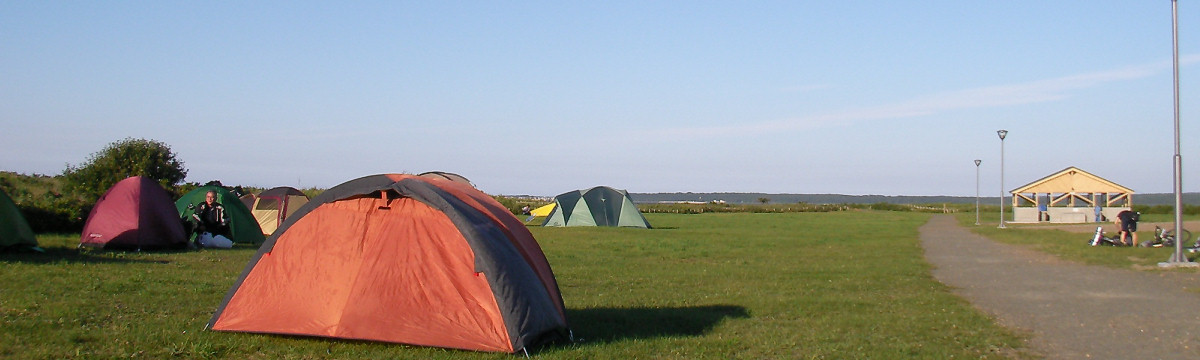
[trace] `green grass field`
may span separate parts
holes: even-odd
[[[765,214],[733,213],[688,215],[647,214],[656,229],[572,228],[531,228],[556,272],[577,342],[540,348],[533,357],[552,359],[705,358],[868,359],[1024,358],[1021,335],[1001,328],[932,278],[919,246],[917,228],[928,219],[928,214],[875,211],[842,212]],[[202,331],[204,325],[255,250],[248,248],[167,253],[77,252],[78,235],[38,237],[47,254],[0,254],[0,358],[78,358],[381,359],[385,358],[508,359],[508,355],[341,340]]]

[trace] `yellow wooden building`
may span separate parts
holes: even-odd
[[[1078,223],[1114,220],[1118,212],[1131,209],[1133,190],[1074,167],[1069,167],[1011,191],[1012,199],[1013,223],[1024,223],[1050,222],[1059,223]]]

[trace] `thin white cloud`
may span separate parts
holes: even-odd
[[[785,87],[779,90],[783,92],[809,92],[831,88],[831,86],[827,84],[808,84],[810,85],[805,85]]]
[[[1015,84],[967,89],[924,96],[897,103],[773,121],[722,126],[674,128],[651,132],[655,138],[688,138],[754,134],[784,131],[793,131],[818,127],[843,126],[865,121],[907,118],[932,115],[953,110],[989,108],[1056,101],[1071,97],[1073,91],[1097,87],[1108,83],[1145,78],[1172,69],[1169,61],[1127,67],[1104,71]],[[1186,56],[1180,59],[1181,66],[1200,62],[1200,54]]]

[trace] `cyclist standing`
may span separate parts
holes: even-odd
[[[1120,227],[1120,241],[1123,243],[1128,243],[1126,240],[1126,236],[1130,236],[1132,241],[1131,246],[1137,246],[1137,224],[1140,219],[1140,213],[1129,210],[1124,210],[1117,214],[1117,220],[1115,221]]]

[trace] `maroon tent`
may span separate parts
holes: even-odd
[[[81,235],[81,245],[109,249],[119,248],[128,249],[160,249],[183,248],[187,246],[187,239],[180,219],[170,195],[153,180],[138,176],[122,180],[109,189],[97,202],[90,213]]]

